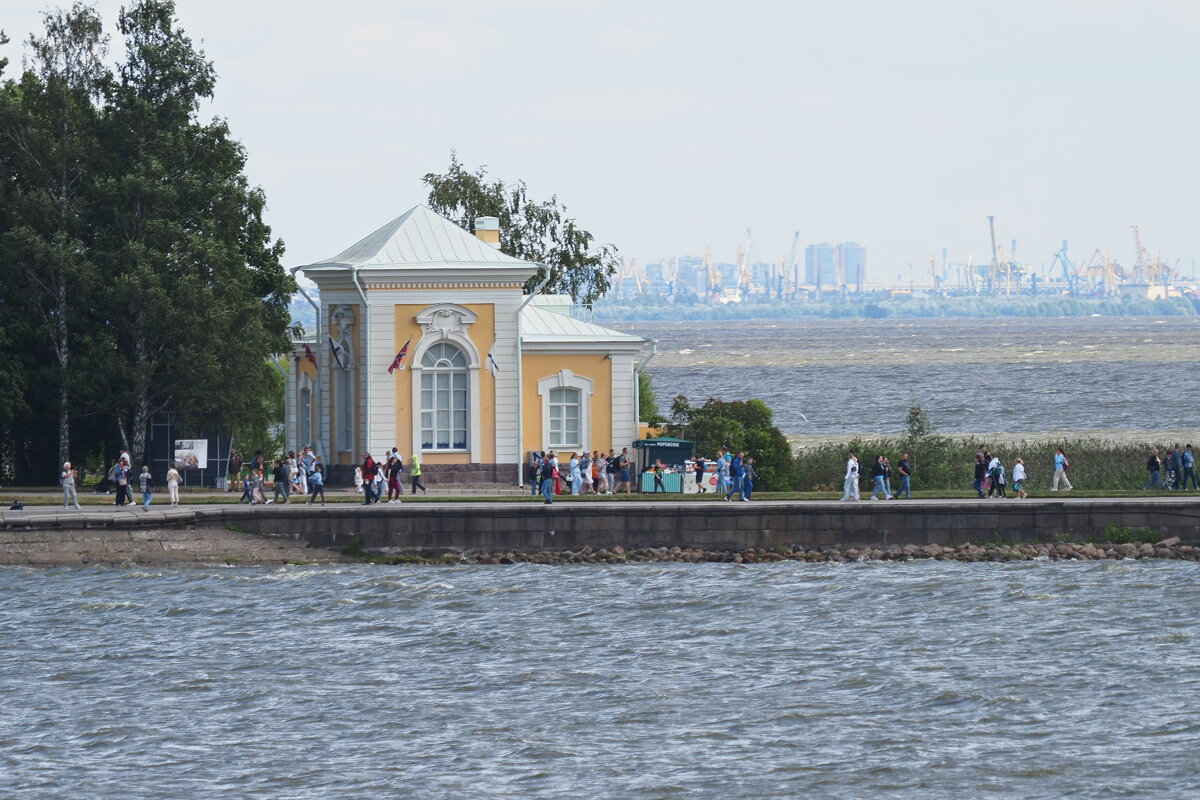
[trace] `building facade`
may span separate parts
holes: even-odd
[[[312,442],[336,479],[369,453],[377,457],[397,446],[406,463],[417,452],[431,481],[517,483],[530,450],[578,451],[628,446],[638,435],[636,370],[646,340],[571,317],[570,298],[524,295],[523,288],[539,266],[500,252],[498,224],[494,218],[477,219],[474,235],[419,205],[332,258],[297,268],[319,288],[318,336],[298,344],[290,362],[287,433],[288,448]]]

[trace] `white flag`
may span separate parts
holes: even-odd
[[[487,368],[494,379],[500,370],[500,368],[495,358],[494,352],[496,345],[496,340],[495,338],[487,356]]]

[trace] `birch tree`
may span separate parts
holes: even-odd
[[[78,2],[70,9],[45,12],[43,34],[28,39],[24,74],[19,82],[6,84],[0,96],[0,158],[6,180],[3,244],[11,302],[18,302],[36,318],[38,334],[48,342],[54,359],[54,404],[57,414],[57,456],[59,464],[70,457],[72,355],[76,329],[73,296],[94,280],[96,268],[90,257],[94,176],[103,163],[98,151],[99,105],[112,76],[104,61],[108,45],[98,13],[91,7]]]

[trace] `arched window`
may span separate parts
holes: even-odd
[[[469,380],[468,360],[460,349],[453,344],[442,342],[433,345],[423,354],[421,376],[421,437],[423,450],[468,450]]]
[[[580,434],[580,422],[581,414],[580,389],[565,387],[550,389],[548,403],[549,407],[548,424],[549,439],[547,445],[554,448],[581,447],[583,443]]]

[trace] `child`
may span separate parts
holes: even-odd
[[[1023,489],[1023,483],[1026,478],[1026,472],[1021,458],[1017,458],[1012,471],[1013,488],[1018,499],[1023,499],[1027,498],[1027,494]]]

